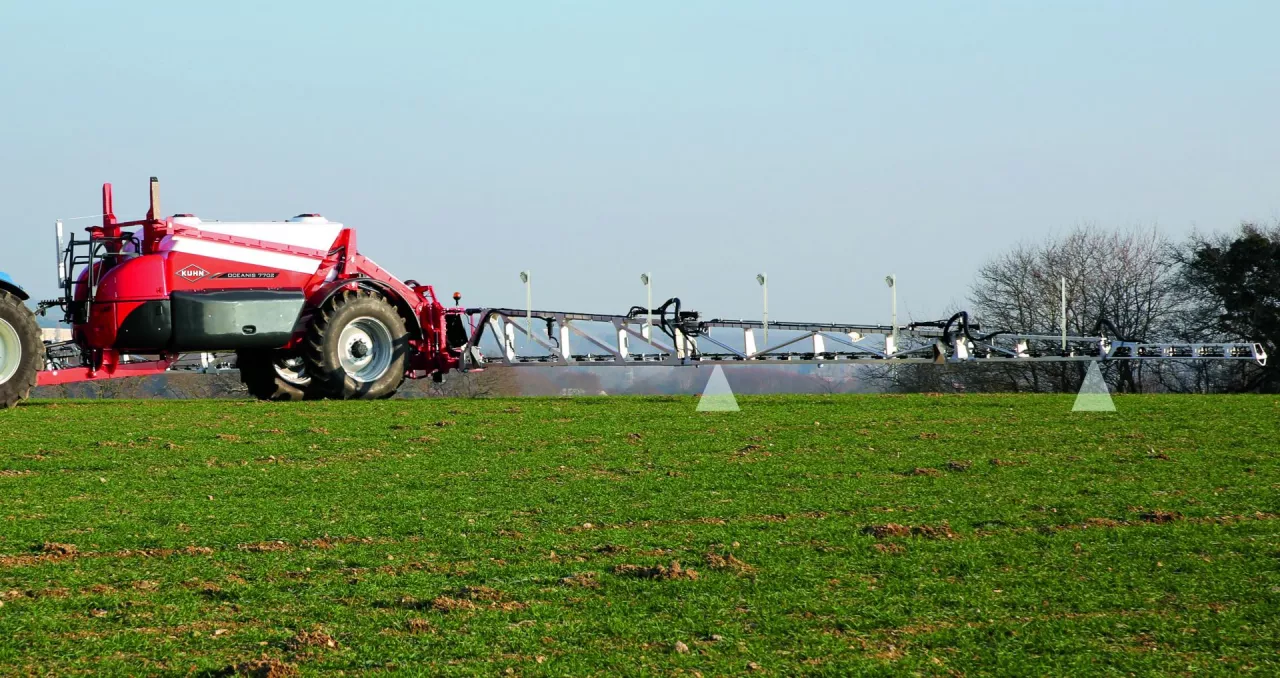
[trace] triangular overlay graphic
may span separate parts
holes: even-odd
[[[1114,412],[1116,409],[1106,383],[1096,361],[1090,361],[1088,371],[1073,407],[1074,411]]]
[[[740,409],[734,395],[721,367],[716,365],[704,389],[696,409],[702,411],[736,412]]]

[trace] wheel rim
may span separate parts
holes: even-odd
[[[20,336],[13,326],[4,320],[0,318],[0,384],[7,383],[17,372],[22,360],[22,350]]]
[[[277,360],[273,362],[273,367],[277,375],[283,380],[290,384],[297,386],[308,386],[312,380],[306,371],[304,361],[301,357],[295,356]]]
[[[388,370],[392,362],[394,347],[391,333],[384,323],[374,317],[360,317],[344,326],[339,339],[339,352],[341,366],[348,376],[359,382],[366,383],[375,381],[383,376]]]

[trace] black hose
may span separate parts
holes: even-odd
[[[1115,325],[1115,324],[1105,317],[1100,317],[1094,327],[1093,334],[1100,334],[1104,328],[1110,332],[1114,339],[1121,342],[1135,342],[1140,340],[1133,338],[1126,338]]]
[[[680,319],[681,300],[674,296],[655,309],[648,309],[638,306],[634,306],[628,311],[627,318],[634,318],[640,315],[653,314],[658,316],[660,330],[674,341],[675,333],[674,323],[678,323]],[[671,323],[667,319],[668,309],[671,305],[675,307]]]
[[[554,334],[554,326],[555,320],[552,318],[545,318],[548,339],[553,342],[557,348],[560,348],[560,343],[558,339]]]
[[[976,342],[986,342],[998,336],[1013,333],[1009,330],[998,330],[975,337],[970,332],[981,328],[976,324],[971,325],[968,313],[964,311],[959,311],[945,321],[924,321],[911,323],[907,328],[914,329],[918,327],[937,327],[943,329],[943,336],[942,340],[948,347],[953,345],[950,337],[952,328],[958,320],[961,333],[968,340]],[[1113,339],[1122,342],[1137,342],[1137,339],[1127,337],[1118,329],[1114,323],[1105,317],[1100,317],[1095,325],[1092,334],[1102,336],[1101,332],[1105,329]]]
[[[970,341],[980,341],[974,338],[970,332],[969,314],[965,311],[961,311],[956,313],[948,319],[943,327],[943,341],[947,346],[952,346],[951,336],[951,326],[959,319],[961,332],[966,339]],[[989,337],[999,333],[998,332],[987,336]]]

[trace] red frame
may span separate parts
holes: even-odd
[[[462,307],[446,307],[438,301],[431,285],[407,285],[357,251],[355,229],[342,228],[328,251],[270,241],[211,232],[159,217],[158,184],[152,179],[151,204],[145,219],[121,222],[114,215],[111,183],[102,186],[103,223],[86,229],[92,240],[120,239],[129,227],[142,227],[139,256],[123,259],[119,240],[106,243],[109,260],[103,266],[91,318],[73,328],[73,337],[88,359],[89,366],[42,372],[37,376],[40,386],[119,377],[161,374],[178,358],[161,346],[127,350],[127,354],[157,355],[155,360],[122,363],[122,351],[112,346],[123,314],[116,312],[116,306],[127,309],[148,299],[166,298],[173,289],[190,289],[195,282],[175,273],[203,260],[219,261],[202,255],[162,250],[161,241],[170,236],[317,259],[321,260],[315,273],[286,272],[268,285],[254,279],[222,280],[218,289],[301,289],[307,300],[304,315],[343,289],[370,288],[378,290],[412,319],[409,331],[410,353],[406,376],[415,379],[456,368],[460,358],[446,346],[446,316],[465,313]],[[73,296],[84,299],[89,291],[83,275],[80,283],[73,286]],[[135,265],[150,255],[163,257],[163,266],[151,259],[146,265]],[[302,338],[299,333],[282,349],[295,347]],[[243,267],[269,269],[251,263]]]

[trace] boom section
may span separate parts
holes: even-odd
[[[1249,360],[1265,366],[1268,355],[1260,344],[1243,342],[1211,343],[1154,343],[1123,340],[1099,334],[1095,336],[1001,332],[975,336],[980,326],[968,322],[968,314],[958,314],[950,321],[910,324],[897,327],[896,340],[893,325],[789,322],[768,322],[771,344],[763,345],[765,322],[753,320],[698,319],[695,312],[679,312],[647,327],[645,312],[622,315],[506,308],[466,308],[472,330],[462,350],[461,370],[478,369],[493,365],[520,367],[585,366],[678,366],[728,364],[916,364],[1184,360]]]

